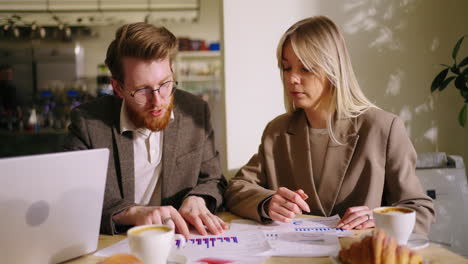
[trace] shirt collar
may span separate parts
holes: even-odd
[[[120,134],[122,134],[127,131],[138,132],[146,136],[150,135],[152,131],[146,128],[137,128],[131,120],[129,119],[126,104],[124,99],[121,106],[120,117]],[[170,121],[171,123],[174,119],[174,113],[175,112],[171,111],[170,116]]]

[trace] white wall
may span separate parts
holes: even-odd
[[[468,160],[468,128],[459,127],[457,120],[458,113],[463,103],[462,98],[452,83],[443,93],[437,92],[431,95],[430,88],[432,80],[443,68],[437,65],[441,63],[451,64],[451,53],[456,41],[463,35],[468,33],[468,24],[466,18],[468,7],[468,1],[460,0],[400,0],[396,1],[362,0],[341,1],[332,0],[330,1],[320,1],[320,13],[329,16],[339,24],[345,32],[354,67],[362,88],[368,97],[382,108],[398,115],[404,120],[409,134],[418,153],[439,151],[463,156],[466,164]],[[459,54],[459,60],[468,55],[468,39],[465,40]]]
[[[226,97],[227,151],[228,169],[234,170],[244,165],[257,150],[262,132],[267,122],[284,111],[282,101],[282,89],[276,64],[275,49],[280,36],[291,24],[304,17],[320,14],[329,16],[343,29],[358,79],[366,95],[379,106],[400,116],[405,122],[409,133],[417,152],[429,152],[440,151],[463,156],[466,164],[468,160],[468,128],[461,128],[457,122],[457,115],[462,105],[463,101],[457,90],[452,85],[441,93],[430,94],[431,81],[442,68],[435,66],[440,63],[451,63],[450,55],[455,42],[463,35],[468,33],[466,14],[468,7],[468,0],[403,0],[393,1],[371,0],[339,0],[271,1],[224,0],[224,29]],[[459,55],[467,56],[468,40],[466,38]]]
[[[286,8],[283,0],[224,0],[223,5],[224,57],[225,81],[226,121],[227,155],[227,166],[229,171],[243,166],[253,154],[257,152],[263,130],[267,123],[276,116],[284,112],[282,93],[282,87],[275,54],[277,45],[281,36],[295,21],[311,15],[317,10],[314,1],[304,0],[289,0]]]

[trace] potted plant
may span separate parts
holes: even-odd
[[[464,99],[464,103],[459,113],[458,118],[459,123],[463,128],[465,125],[467,120],[468,102],[468,67],[466,67],[468,64],[468,56],[464,58],[461,62],[457,63],[457,56],[461,45],[465,36],[462,36],[457,42],[452,52],[453,65],[439,64],[445,67],[435,78],[432,83],[431,88],[431,93],[437,90],[442,91],[453,81],[456,89],[458,89],[461,95]]]

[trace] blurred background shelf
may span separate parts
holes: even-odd
[[[42,154],[62,151],[62,146],[67,134],[67,130],[45,130],[37,132],[12,132],[0,130],[0,157],[8,157],[37,154]]]
[[[220,51],[179,51],[177,56],[178,56],[179,59],[200,58],[212,58],[219,59],[220,57]]]
[[[216,147],[220,153],[225,153],[226,149],[224,142],[225,138],[224,109],[224,100],[222,100],[223,82],[221,71],[221,54],[219,50],[204,50],[200,51],[179,51],[175,61],[175,71],[176,79],[179,83],[178,88],[190,92],[199,96],[208,103],[211,111],[211,118],[213,129],[215,133],[215,143]]]
[[[222,81],[222,78],[218,76],[214,76],[208,75],[209,76],[202,75],[198,75],[200,76],[182,76],[177,79],[179,83],[192,82],[218,82]]]

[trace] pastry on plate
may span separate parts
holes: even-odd
[[[386,234],[384,230],[380,229],[375,229],[370,236],[367,236],[358,242],[354,242],[349,248],[341,249],[338,255],[340,261],[344,264],[422,264],[422,257],[417,253],[402,245],[398,245],[395,239]]]

